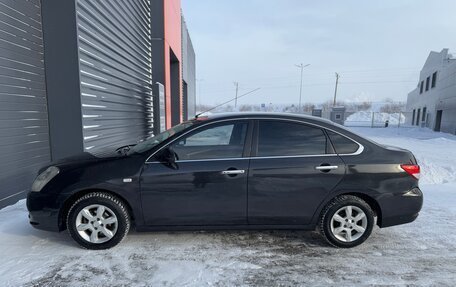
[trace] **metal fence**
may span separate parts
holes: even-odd
[[[357,112],[346,112],[344,119],[344,125],[350,127],[369,127],[373,128],[390,127],[412,127],[412,114],[407,112],[388,113],[382,112],[359,111]]]

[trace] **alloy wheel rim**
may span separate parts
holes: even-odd
[[[352,242],[360,238],[365,232],[367,228],[368,221],[366,215],[362,209],[356,206],[349,205],[341,208],[335,212],[331,219],[330,224],[332,234],[339,240],[343,242]]]
[[[113,211],[109,208],[103,205],[98,204],[94,204],[86,207],[81,210],[78,214],[76,218],[76,228],[79,235],[86,241],[91,243],[100,244],[108,241],[113,238],[117,231],[118,227],[118,221],[117,217]]]

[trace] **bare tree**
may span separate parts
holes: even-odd
[[[372,105],[372,103],[368,101],[364,101],[366,102],[358,103],[357,106],[357,110],[360,111],[366,111],[370,109],[371,109]]]
[[[398,113],[404,111],[405,107],[405,103],[399,102],[388,102],[390,103],[386,104],[380,108],[380,112],[387,113]]]

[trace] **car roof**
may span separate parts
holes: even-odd
[[[228,112],[224,113],[204,114],[198,116],[197,118],[204,118],[208,120],[234,119],[237,118],[268,118],[275,119],[279,118],[290,119],[302,120],[329,125],[335,125],[332,121],[318,117],[307,115],[290,113],[276,112]]]
[[[362,143],[363,145],[369,143],[377,145],[376,143],[361,136],[348,129],[344,126],[326,119],[314,116],[300,114],[277,112],[229,112],[225,113],[203,114],[197,117],[196,120],[200,119],[206,121],[215,121],[229,119],[247,119],[251,118],[253,119],[257,118],[266,119],[284,119],[301,121],[317,125],[321,127],[329,129],[343,134],[354,140]]]

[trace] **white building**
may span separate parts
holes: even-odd
[[[420,73],[420,77],[419,82],[416,88],[408,94],[407,105],[407,111],[412,115],[408,118],[409,124],[430,128],[439,131],[456,134],[456,59],[449,53],[448,49],[444,49],[440,52],[431,51]]]

